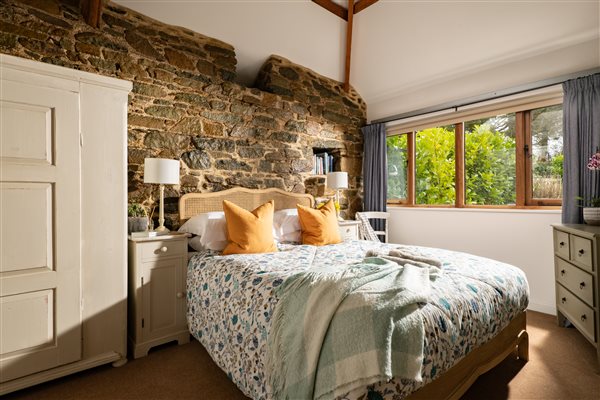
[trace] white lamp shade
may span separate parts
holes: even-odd
[[[347,172],[330,172],[332,173],[327,173],[326,177],[327,181],[327,187],[331,189],[348,189],[348,176]]]
[[[145,158],[144,167],[144,183],[171,184],[179,184],[179,176],[180,162],[177,160],[154,158]]]

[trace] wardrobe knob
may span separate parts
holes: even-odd
[[[182,292],[178,292],[176,295],[177,298],[183,298],[183,294]]]
[[[564,303],[562,304],[566,303],[566,299],[564,296],[561,300],[561,303]]]
[[[166,253],[168,250],[169,249],[165,246],[164,246],[160,248],[160,251],[164,253]]]
[[[578,252],[581,257],[585,252],[583,249],[580,249]]]
[[[565,246],[565,242],[563,241],[562,241],[559,243],[560,247],[564,247]]]
[[[560,271],[561,276],[564,276],[566,272],[564,269]]]
[[[585,286],[585,282],[581,282],[580,285],[580,289],[584,289],[586,285]]]
[[[585,314],[584,313],[581,317],[581,321],[584,322],[585,322],[587,318]]]

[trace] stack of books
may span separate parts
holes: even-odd
[[[312,173],[318,175],[322,175],[334,171],[334,157],[326,152],[315,154],[313,156],[313,169]]]

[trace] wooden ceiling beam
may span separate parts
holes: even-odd
[[[98,29],[101,18],[104,5],[104,0],[80,0],[80,9],[81,13],[84,18],[85,22],[89,25]]]
[[[346,21],[348,21],[348,10],[338,4],[335,3],[331,0],[311,0],[314,2],[329,11]]]
[[[356,14],[370,6],[376,3],[379,0],[360,0],[354,5],[354,9],[353,13]]]
[[[344,91],[348,92],[350,88],[350,73],[351,59],[352,37],[353,20],[354,10],[354,0],[348,0],[348,18],[347,22],[346,45],[345,66],[345,70]]]

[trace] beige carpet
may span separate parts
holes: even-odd
[[[183,346],[169,345],[155,349],[146,357],[130,362],[119,368],[103,366],[5,396],[2,400],[25,399],[199,399],[246,399],[213,362],[200,344],[194,341]],[[528,329],[530,337],[530,361],[525,364],[510,356],[493,370],[480,377],[463,398],[468,400],[481,399],[491,400],[498,399],[600,399],[600,377],[595,348],[574,329],[558,328],[554,317],[534,312],[528,312]]]

